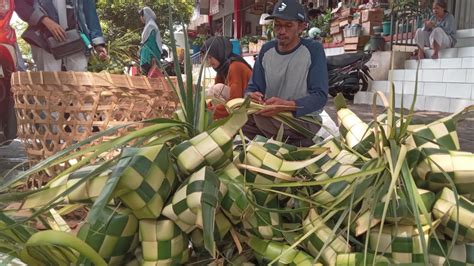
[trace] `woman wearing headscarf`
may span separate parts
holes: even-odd
[[[447,11],[447,5],[446,0],[435,0],[433,3],[433,15],[430,19],[425,21],[423,29],[418,29],[415,35],[415,40],[418,46],[418,59],[424,58],[424,47],[429,47],[433,49],[432,59],[436,59],[439,58],[439,52],[441,49],[454,47],[456,43],[455,35],[456,29],[455,17]]]
[[[201,54],[205,55],[207,51],[207,59],[208,63],[216,72],[215,85],[208,90],[208,94],[216,98],[220,98],[224,101],[228,101],[235,98],[242,98],[245,90],[252,74],[252,67],[239,55],[232,53],[232,44],[227,38],[219,36],[208,39],[201,48]],[[220,119],[229,116],[223,104],[220,104],[215,107],[214,115],[214,119]]]
[[[153,10],[148,7],[144,7],[139,12],[141,21],[145,24],[145,26],[141,36],[140,51],[140,66],[144,75],[148,75],[153,66],[158,67],[160,62],[162,51],[162,41],[159,29],[156,23],[156,16]]]

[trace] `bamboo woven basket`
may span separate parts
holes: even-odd
[[[173,91],[164,78],[149,79],[145,77],[135,77],[105,73],[71,72],[16,72],[12,78],[12,89],[14,94],[16,111],[18,122],[18,135],[25,144],[29,160],[33,163],[48,157],[100,131],[106,130],[111,127],[135,121],[158,117],[170,117],[176,108],[178,101]],[[116,134],[119,135],[123,134],[131,128],[124,128]],[[143,125],[139,123],[133,127],[142,127]],[[176,78],[171,81],[176,84]],[[49,176],[56,173],[48,173]]]

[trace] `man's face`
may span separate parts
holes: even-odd
[[[292,21],[276,18],[274,21],[274,31],[279,45],[284,47],[292,44],[298,41],[300,35],[304,29],[304,23],[297,21]]]

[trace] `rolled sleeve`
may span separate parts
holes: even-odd
[[[103,37],[97,37],[93,39],[92,38],[92,43],[94,46],[99,45],[105,45],[105,38]]]

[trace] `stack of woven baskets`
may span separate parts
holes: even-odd
[[[12,78],[12,89],[14,93],[16,110],[18,122],[18,135],[24,141],[29,159],[34,163],[39,161],[98,132],[103,131],[111,127],[155,117],[169,117],[176,108],[178,101],[167,80],[161,78],[151,79],[144,77],[135,77],[105,73],[67,72],[16,72]],[[131,126],[120,130],[117,134],[122,134],[131,129]],[[141,127],[141,124],[135,124],[133,127]]]

